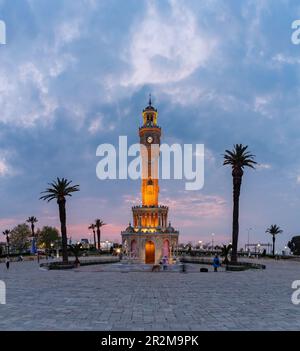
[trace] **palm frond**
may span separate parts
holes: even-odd
[[[64,198],[67,196],[72,196],[72,193],[80,190],[78,184],[74,185],[71,185],[72,181],[69,181],[65,178],[56,178],[58,179],[48,184],[51,187],[49,187],[44,191],[40,193],[42,194],[46,194],[40,197],[41,200],[47,200],[48,202],[54,199],[59,199]]]

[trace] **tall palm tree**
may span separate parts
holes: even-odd
[[[71,185],[72,181],[68,181],[67,179],[63,178],[59,178],[51,183],[49,183],[50,187],[43,191],[44,195],[39,198],[42,200],[47,200],[48,202],[55,199],[57,202],[59,209],[59,214],[61,226],[62,246],[62,254],[64,263],[68,263],[67,239],[66,216],[66,197],[69,196],[71,197],[73,192],[79,191],[79,185]]]
[[[38,221],[36,217],[34,216],[32,216],[28,218],[26,222],[31,224],[32,237],[35,237],[35,230],[34,232],[35,227],[35,223],[39,222]]]
[[[101,233],[100,228],[105,225],[107,225],[100,219],[96,219],[95,222],[95,226],[97,229],[97,236],[98,246],[98,250],[100,250],[100,241]]]
[[[6,237],[7,249],[7,255],[9,255],[9,244],[10,242],[9,235],[11,231],[7,229],[4,231],[3,230],[3,235],[7,236]]]
[[[96,228],[95,224],[92,223],[88,228],[88,229],[93,231],[94,244],[95,250],[96,248],[96,235],[95,228]]]
[[[254,164],[258,164],[254,160],[255,156],[247,151],[248,146],[244,146],[241,144],[235,144],[232,151],[226,149],[224,156],[224,161],[223,165],[229,165],[232,167],[233,187],[233,212],[232,235],[232,246],[231,261],[236,263],[237,259],[238,238],[239,232],[239,201],[241,185],[245,167],[255,168]]]
[[[274,257],[275,255],[275,242],[276,238],[275,238],[277,234],[279,234],[283,232],[284,231],[280,229],[280,227],[275,224],[273,225],[271,225],[268,229],[267,227],[266,233],[268,233],[272,235],[272,240],[273,244],[272,253]]]

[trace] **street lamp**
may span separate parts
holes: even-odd
[[[199,245],[199,249],[202,249],[202,241],[200,240],[198,241]]]
[[[214,233],[210,234],[212,235],[212,252],[214,249],[214,238],[215,234]]]
[[[249,251],[250,237],[250,232],[252,229],[253,228],[248,228],[248,239],[247,237],[248,251]]]
[[[51,257],[52,255],[54,244],[53,242],[50,243],[51,251]]]
[[[257,244],[258,254],[260,253],[260,245],[261,247],[260,243]],[[257,255],[257,257],[258,257],[258,256]]]

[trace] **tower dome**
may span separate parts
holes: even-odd
[[[171,222],[169,222],[169,226],[166,228],[166,232],[171,233],[175,232],[175,231],[174,227],[171,226]]]
[[[129,225],[126,229],[126,232],[131,233],[135,232],[134,231],[134,228],[132,227],[130,222],[129,221]]]

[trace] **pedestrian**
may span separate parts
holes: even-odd
[[[5,260],[5,262],[7,270],[8,270],[10,265],[10,260],[8,255]]]
[[[221,266],[219,256],[218,258],[218,254],[216,254],[213,260],[213,263],[214,271],[217,272],[219,267]]]
[[[167,270],[168,260],[167,256],[164,256],[162,262],[163,260],[162,264],[163,262],[163,270],[166,271]]]

